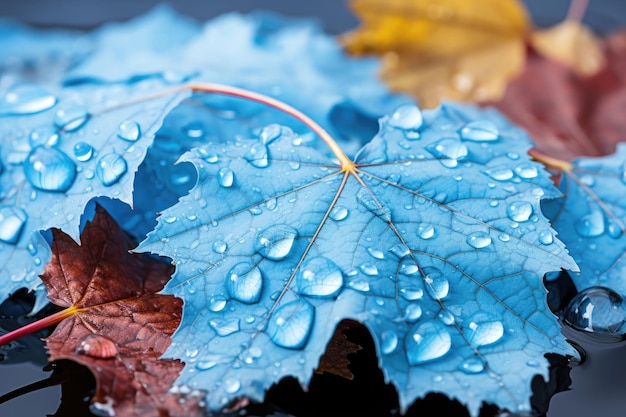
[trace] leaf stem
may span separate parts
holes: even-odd
[[[548,167],[552,168],[559,169],[565,172],[570,172],[572,168],[571,163],[563,160],[546,155],[534,148],[528,151],[528,154],[535,160],[542,163]]]
[[[588,8],[589,0],[571,0],[565,20],[570,21],[581,23],[584,16]]]
[[[72,306],[63,310],[19,328],[0,336],[0,346],[11,342],[22,337],[46,328],[58,323],[64,319],[73,315],[79,311],[79,308]]]

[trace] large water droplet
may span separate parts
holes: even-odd
[[[390,210],[386,207],[382,206],[379,202],[373,195],[371,191],[367,188],[360,188],[357,194],[356,198],[359,203],[369,211],[378,216],[384,216],[390,219]]]
[[[538,235],[538,239],[541,244],[548,245],[552,244],[554,240],[554,236],[550,230],[541,230]]]
[[[348,216],[349,212],[348,209],[342,206],[335,206],[331,211],[329,215],[332,220],[339,221],[343,220]]]
[[[71,132],[77,130],[85,124],[90,116],[86,109],[82,106],[77,105],[60,109],[56,113],[54,119],[54,123],[58,128],[67,132]]]
[[[264,127],[259,134],[259,138],[262,144],[268,144],[280,137],[282,133],[282,126],[278,124],[271,124]]]
[[[39,146],[31,151],[24,164],[24,173],[27,179],[33,187],[47,191],[54,191],[63,192],[70,188],[73,183],[76,172],[76,167],[73,161],[63,152],[54,148]]]
[[[577,221],[575,226],[577,231],[580,236],[585,237],[594,237],[599,236],[603,234],[605,230],[604,217],[600,210],[595,210],[590,213],[584,216]]]
[[[477,347],[494,343],[500,340],[504,333],[504,328],[502,322],[492,315],[483,311],[478,311],[471,316],[464,324],[463,332],[469,343]]]
[[[398,337],[396,332],[392,330],[386,330],[381,335],[381,350],[383,354],[387,355],[392,353],[396,350],[398,343]]]
[[[219,254],[223,254],[227,251],[228,245],[225,241],[221,240],[217,240],[212,244],[212,248],[214,252]]]
[[[435,235],[435,228],[430,224],[426,223],[422,223],[418,225],[417,230],[417,234],[420,238],[425,240],[433,238]]]
[[[427,148],[431,153],[437,157],[449,159],[457,161],[466,158],[468,154],[468,147],[456,138],[443,138]]]
[[[405,340],[405,345],[407,358],[410,365],[416,365],[439,358],[448,353],[451,347],[451,337],[447,329],[440,323],[433,320],[417,324],[409,331]]]
[[[410,304],[405,308],[404,313],[404,318],[407,322],[412,323],[418,320],[422,315],[422,310],[421,306],[417,303],[412,303],[414,304]]]
[[[7,243],[14,244],[18,241],[28,217],[24,210],[17,207],[9,206],[2,206],[0,209],[0,240]]]
[[[252,165],[258,168],[266,168],[269,164],[269,159],[268,150],[266,145],[260,142],[255,142],[257,143],[252,144],[246,153],[243,157]]]
[[[236,318],[230,319],[214,319],[209,321],[210,327],[215,331],[218,336],[224,337],[232,334],[240,330],[240,319]]]
[[[118,349],[114,342],[105,336],[94,334],[89,334],[81,339],[77,348],[76,349],[76,353],[85,355],[100,359],[106,359],[114,357],[118,354]]]
[[[467,359],[460,364],[459,367],[460,370],[467,374],[476,374],[485,371],[485,364],[484,359],[478,356],[474,356]]]
[[[232,186],[234,182],[234,172],[229,168],[222,167],[218,172],[218,176],[217,177],[219,185],[223,187],[227,188]]]
[[[93,155],[94,149],[91,145],[85,142],[77,142],[73,148],[74,155],[77,160],[81,162],[85,162],[91,159]]]
[[[343,285],[343,275],[341,270],[334,262],[327,258],[322,256],[318,256],[306,260],[301,267],[296,277],[296,283],[299,294],[317,297],[333,297],[338,294]]]
[[[96,176],[104,186],[110,186],[118,182],[122,176],[127,172],[127,164],[125,159],[121,155],[114,153],[109,153],[99,159],[96,166]]]
[[[538,177],[538,171],[537,167],[533,164],[529,162],[521,163],[514,168],[517,175],[521,178],[526,179],[530,179]]]
[[[304,300],[295,300],[277,308],[270,318],[267,328],[267,332],[274,343],[279,346],[292,349],[300,349],[304,347],[313,327],[315,311],[312,305]]]
[[[417,130],[422,126],[423,120],[421,111],[415,105],[402,105],[396,109],[392,115],[388,118],[387,123],[391,126],[403,130]]]
[[[260,232],[256,239],[256,246],[259,253],[266,258],[272,260],[280,260],[286,257],[291,251],[294,241],[297,236],[297,231],[292,227],[285,225],[273,225]]]
[[[435,300],[440,300],[444,298],[448,295],[449,289],[449,284],[448,280],[444,277],[442,272],[438,269],[434,267],[425,267],[423,268],[425,287],[430,296]]]
[[[58,132],[54,127],[50,126],[40,126],[32,131],[29,136],[29,143],[32,149],[38,146],[45,146],[52,147],[57,145],[59,141],[59,136]]]
[[[476,120],[468,123],[461,129],[460,134],[461,138],[465,140],[475,141],[480,142],[497,140],[499,136],[499,132],[496,126],[490,120]]]
[[[511,169],[504,167],[497,167],[491,169],[485,170],[485,173],[495,180],[500,181],[506,181],[512,179],[514,175],[513,171]]]
[[[563,312],[563,319],[571,328],[601,335],[611,335],[620,336],[626,332],[626,305],[623,297],[614,291],[608,288],[598,286],[594,286],[585,289],[574,296]]]
[[[57,101],[56,97],[46,90],[39,86],[34,84],[17,84],[10,88],[0,102],[0,115],[21,115],[32,114],[47,110],[54,106]]]
[[[506,209],[508,217],[512,220],[516,222],[523,222],[528,220],[533,213],[533,209],[532,205],[528,202],[522,201],[516,201],[509,204]]]
[[[120,123],[118,127],[117,134],[118,137],[124,140],[133,142],[138,140],[141,135],[141,131],[139,123],[135,121],[131,120],[127,120]]]
[[[255,303],[259,301],[262,292],[263,282],[263,278],[259,268],[246,262],[235,264],[227,274],[226,287],[229,295],[233,298],[244,303]]]
[[[477,249],[481,249],[486,247],[490,245],[492,241],[489,235],[485,232],[477,231],[479,232],[473,232],[468,235],[466,239],[467,243],[471,246]]]
[[[227,393],[232,394],[236,393],[241,388],[241,384],[240,381],[232,378],[227,378],[224,382],[224,389]]]

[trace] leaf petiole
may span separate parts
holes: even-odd
[[[528,151],[528,153],[534,160],[542,163],[548,167],[555,169],[559,169],[565,172],[570,172],[572,169],[572,164],[566,161],[546,155],[537,150],[533,148]]]
[[[37,332],[58,323],[64,319],[73,315],[81,310],[73,305],[63,310],[19,328],[0,336],[0,345],[8,344],[9,343],[24,336]]]

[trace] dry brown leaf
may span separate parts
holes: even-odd
[[[422,108],[436,107],[442,98],[464,101],[496,100],[501,97],[510,79],[522,72],[529,24],[525,7],[516,0],[412,0],[354,0],[349,4],[362,23],[359,28],[341,36],[341,41],[351,54],[378,54],[384,56],[381,77],[394,90],[409,93],[416,97]]]

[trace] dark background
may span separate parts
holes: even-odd
[[[575,367],[570,374],[572,381],[571,390],[558,393],[551,401],[547,417],[622,417],[626,415],[626,348],[623,342],[610,345],[594,343],[583,339],[578,341],[587,351],[587,361],[581,366]],[[0,0],[0,18],[8,18],[39,27],[58,27],[87,30],[109,21],[123,21],[147,12],[159,2],[151,0]],[[291,16],[319,19],[324,30],[331,34],[337,34],[355,28],[359,23],[350,11],[346,0],[230,0],[226,1],[210,0],[180,0],[168,3],[182,13],[202,22],[224,13],[234,11],[247,12],[255,10],[270,10]],[[19,397],[0,406],[0,416],[39,417],[54,413],[59,403],[60,387],[53,387]],[[591,0],[584,20],[602,35],[626,24],[626,0]],[[0,395],[17,387],[48,377],[50,372],[43,372],[40,364],[27,363],[14,365],[0,364]],[[570,0],[525,0],[536,26],[550,25],[563,19],[570,4]]]

